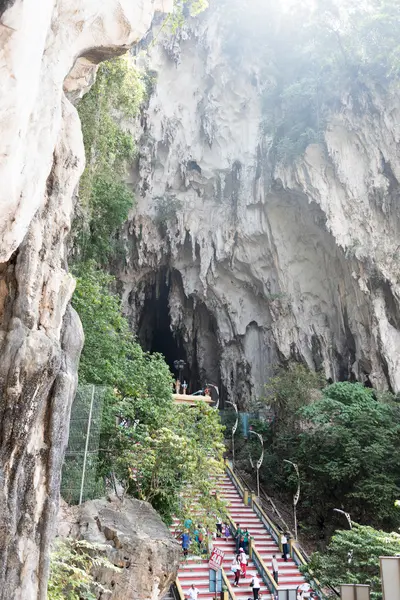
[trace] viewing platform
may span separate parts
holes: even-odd
[[[205,395],[197,395],[177,394],[173,394],[174,403],[179,404],[187,404],[193,406],[200,401],[203,401],[209,404],[213,403],[211,396]]]

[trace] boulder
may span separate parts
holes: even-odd
[[[86,540],[92,543],[105,545],[107,557],[120,570],[116,572],[101,566],[94,571],[95,579],[112,591],[111,595],[107,595],[107,600],[159,600],[165,594],[176,577],[179,565],[180,547],[156,511],[146,502],[130,499],[126,499],[122,502],[113,496],[112,498],[89,501],[80,506],[72,507],[65,504],[61,507],[58,533],[60,537],[72,537]],[[106,600],[103,593],[98,600]]]

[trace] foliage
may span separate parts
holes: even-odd
[[[172,197],[163,197],[155,198],[156,202],[156,217],[155,221],[160,225],[167,225],[177,218],[177,215],[182,208],[182,202],[174,196]]]
[[[208,0],[174,0],[174,7],[173,11],[166,20],[166,24],[170,26],[173,33],[175,33],[184,26],[185,20],[188,16],[194,17],[198,15],[208,8],[209,4]]]
[[[196,512],[196,519],[201,519],[204,526],[207,520],[207,514],[213,509],[214,513],[221,510],[221,505],[211,494],[213,487],[213,477],[221,470],[223,447],[222,429],[217,412],[202,403],[193,408],[182,406],[170,406],[168,411],[159,410],[157,421],[149,424],[145,413],[143,423],[138,417],[134,403],[125,400],[122,407],[118,401],[111,409],[111,414],[103,434],[102,447],[108,451],[104,453],[104,466],[106,471],[113,470],[116,474],[118,481],[123,483],[126,492],[140,499],[149,501],[169,524],[173,515],[184,518],[191,512]]]
[[[79,541],[71,538],[57,540],[50,561],[50,576],[48,586],[48,600],[96,600],[99,593],[105,593],[110,592],[95,580],[93,574],[93,569],[101,567],[115,571],[119,571],[104,555],[104,547],[98,544],[90,543],[84,540]]]
[[[336,588],[342,583],[365,584],[371,586],[371,600],[382,600],[379,561],[379,556],[394,556],[400,554],[400,535],[396,533],[388,533],[376,530],[371,527],[363,526],[353,523],[353,529],[336,531],[325,553],[314,553],[308,566],[304,569],[306,576],[315,577],[319,580],[323,587],[329,584]]]
[[[131,334],[127,320],[121,315],[120,300],[110,289],[113,279],[95,266],[93,261],[79,266],[76,291],[73,300],[73,305],[80,315],[85,333],[85,345],[82,353],[79,371],[80,382],[110,386],[106,397],[102,426],[99,477],[113,475],[127,493],[151,503],[168,522],[173,514],[182,514],[188,511],[186,503],[179,500],[181,492],[189,486],[188,497],[194,498],[201,489],[200,505],[208,506],[203,515],[210,511],[210,493],[213,475],[220,469],[223,449],[222,427],[217,412],[201,404],[194,408],[174,406],[172,402],[172,377],[162,355],[145,353]],[[218,503],[214,502],[214,511],[219,510]]]
[[[256,79],[262,92],[264,116],[264,132],[270,142],[272,162],[289,163],[301,156],[309,144],[322,141],[330,113],[340,110],[344,103],[353,105],[354,110],[362,111],[370,106],[370,92],[375,88],[388,88],[391,82],[398,81],[400,73],[400,42],[398,34],[400,26],[400,4],[394,0],[374,0],[344,5],[336,0],[300,0],[284,6],[271,0],[252,4],[226,2],[226,31],[223,44],[232,61],[233,68],[250,56],[257,56],[264,69]]]
[[[99,68],[96,81],[89,93],[83,98],[78,107],[78,111],[81,119],[86,157],[86,168],[80,183],[81,217],[74,224],[76,232],[76,253],[80,261],[96,259],[99,264],[105,264],[117,251],[116,231],[126,219],[134,201],[132,192],[124,180],[129,165],[134,156],[135,147],[132,135],[122,124],[124,120],[132,120],[137,114],[145,96],[145,84],[130,62],[129,58],[125,56],[102,63]]]
[[[79,372],[80,383],[90,383],[109,386],[123,397],[127,396],[137,399],[137,415],[146,414],[149,419],[153,413],[155,404],[170,406],[172,380],[168,367],[160,354],[145,353],[131,334],[127,320],[121,313],[120,298],[109,289],[115,279],[96,267],[92,261],[76,267],[77,285],[72,304],[80,316],[85,333],[85,343],[81,357]]]
[[[300,411],[300,416],[307,424],[306,429],[300,434],[296,452],[296,459],[301,467],[303,479],[304,508],[313,505],[315,515],[321,519],[336,507],[345,507],[355,519],[389,528],[400,525],[399,515],[393,505],[400,492],[398,477],[400,470],[400,431],[399,410],[396,405],[379,403],[374,397],[373,391],[359,384],[337,383],[325,389],[323,398]]]
[[[400,470],[400,414],[398,404],[386,396],[380,401],[374,392],[360,385],[346,382],[330,385],[321,392],[315,392],[322,379],[316,374],[308,374],[302,366],[288,369],[286,376],[282,371],[268,384],[269,396],[266,402],[273,405],[276,415],[262,471],[262,477],[276,488],[293,492],[297,489],[297,478],[292,468],[285,464],[283,460],[291,460],[299,466],[301,481],[301,496],[298,508],[302,526],[310,528],[325,539],[331,534],[339,517],[333,512],[333,508],[346,509],[355,520],[389,529],[400,525],[400,515],[393,505],[400,492],[398,474]]]
[[[290,425],[293,426],[293,420],[298,409],[310,403],[315,397],[317,390],[321,390],[325,383],[325,379],[321,373],[311,371],[301,364],[295,363],[291,363],[284,369],[278,369],[276,375],[269,380],[265,387],[266,396],[264,401],[271,406],[276,415],[276,420],[279,426],[285,428]]]

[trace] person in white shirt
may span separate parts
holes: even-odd
[[[260,586],[260,582],[257,575],[255,574],[252,578],[250,585],[252,587],[253,593],[253,598],[254,600],[258,600],[259,598]]]
[[[243,549],[244,548],[240,548],[239,554],[240,558],[240,562],[241,570],[243,578],[246,578],[247,572],[247,567],[248,561],[247,556]]]
[[[282,556],[283,559],[284,557],[284,561],[287,562],[289,551],[289,547],[287,535],[283,533],[281,536]]]
[[[273,555],[272,561],[271,562],[274,580],[278,585],[279,570],[278,561],[277,563],[276,555]]]
[[[301,593],[302,591],[302,598],[305,600],[309,600],[311,595],[311,587],[309,583],[305,582],[306,583],[301,584],[298,589]]]
[[[239,584],[241,570],[241,566],[238,557],[234,557],[231,566],[231,570],[234,574],[234,587],[237,587]]]
[[[196,588],[195,587],[193,583],[191,587],[189,590],[187,598],[190,600],[198,600],[199,590]]]

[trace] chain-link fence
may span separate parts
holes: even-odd
[[[61,494],[65,501],[71,504],[78,504],[84,501],[104,496],[104,485],[97,475],[102,414],[104,397],[106,392],[106,388],[92,385],[83,385],[78,387],[76,396],[72,407],[68,447],[66,452],[62,475]]]

